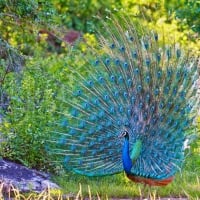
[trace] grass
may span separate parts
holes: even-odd
[[[114,197],[121,198],[135,198],[141,196],[141,192],[147,194],[149,189],[147,187],[144,192],[144,186],[141,184],[136,184],[130,181],[126,178],[125,174],[121,174],[104,177],[87,177],[74,174],[63,174],[62,176],[58,176],[54,177],[54,181],[56,181],[63,189],[63,193],[76,195],[80,189],[80,183],[81,185],[81,192],[84,198],[89,196],[88,187],[90,185],[90,190],[92,194],[97,195],[98,194],[101,199],[105,199]],[[196,154],[195,156],[190,156],[187,160],[182,172],[176,175],[174,181],[170,184],[164,187],[151,187],[151,194],[157,198],[162,197],[185,197],[189,199],[193,199],[195,200],[200,199],[200,166],[197,165],[198,161],[200,161],[200,154]]]
[[[12,193],[7,193],[7,200],[13,195],[15,200],[65,200],[63,199],[69,200],[74,199],[81,200],[85,198],[89,200],[95,199],[100,200],[115,198],[120,198],[137,199],[141,197],[141,194],[143,197],[147,196],[149,188],[145,188],[144,191],[144,186],[140,184],[136,184],[132,182],[127,179],[124,173],[116,175],[104,177],[87,177],[74,174],[64,174],[57,176],[52,177],[62,188],[62,190],[52,190],[48,189],[43,191],[39,194],[34,193],[26,194],[22,194],[17,190],[11,187]],[[200,161],[200,154],[197,154],[188,158],[185,166],[182,172],[177,174],[174,181],[166,187],[152,187],[150,190],[150,194],[149,199],[153,200],[162,198],[163,197],[167,197],[168,200],[173,199],[173,197],[177,197],[181,199],[185,198],[193,200],[200,200],[200,166],[196,164]],[[0,199],[3,199],[3,183],[0,186]]]
[[[147,190],[143,191],[144,188],[143,185],[135,184],[128,180],[123,174],[113,176],[98,178],[88,178],[76,175],[69,177],[69,175],[62,177],[54,177],[63,187],[62,191],[56,190],[52,190],[48,189],[43,191],[39,194],[32,193],[28,194],[22,194],[17,190],[11,187],[12,195],[9,192],[6,196],[8,200],[12,196],[16,200],[55,200],[65,200],[63,199],[69,200],[74,199],[81,200],[87,197],[88,200],[92,200],[95,199],[100,200],[114,198],[125,198],[132,199],[140,197],[142,192],[147,194]],[[196,200],[200,199],[200,181],[199,174],[194,173],[185,171],[182,175],[178,174],[175,179],[173,183],[165,187],[151,188],[150,197],[148,198],[152,200],[159,199],[162,197],[168,197],[168,199],[175,197],[181,198],[185,197],[192,200]],[[3,193],[2,189],[4,184],[0,184],[0,199],[3,199]]]
[[[74,174],[72,179],[66,175],[65,177],[56,177],[57,182],[61,185],[63,189],[63,193],[67,194],[71,194],[76,195],[79,191],[79,186],[81,183],[81,189],[83,197],[88,197],[89,195],[88,190],[88,186],[90,186],[90,190],[92,194],[97,194],[103,199],[115,197],[120,198],[135,198],[141,196],[141,191],[147,195],[147,188],[143,192],[144,186],[140,184],[136,184],[128,180],[123,174],[113,176],[109,177],[95,178],[91,178],[81,177]],[[190,199],[196,199],[200,198],[200,180],[199,176],[191,172],[185,171],[182,175],[178,174],[175,179],[172,183],[165,187],[151,187],[151,194],[156,194],[156,197],[186,197]]]
[[[119,175],[110,177],[106,177],[98,179],[94,178],[91,179],[85,178],[75,175],[71,181],[66,181],[68,180],[63,177],[61,181],[57,176],[58,180],[64,184],[63,191],[56,190],[52,190],[48,189],[43,191],[39,194],[34,193],[26,194],[22,194],[17,190],[11,187],[12,194],[9,193],[6,195],[9,200],[12,196],[16,200],[66,200],[73,200],[71,199],[81,200],[85,199],[85,197],[89,200],[95,199],[100,200],[114,198],[122,198],[135,199],[142,196],[141,195],[143,187],[142,185],[135,184],[129,181],[121,174]],[[168,186],[164,187],[155,188],[151,188],[149,200],[161,199],[162,196],[168,197],[169,200],[174,197],[178,197],[181,199],[185,197],[192,200],[200,200],[200,178],[195,174],[185,172],[182,176],[178,175],[173,183]],[[3,183],[0,186],[0,199],[3,199],[3,191],[2,193]],[[81,184],[75,181],[83,181],[83,183]]]

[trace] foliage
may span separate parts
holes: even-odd
[[[109,0],[105,1],[101,0],[73,0],[75,1],[67,0],[52,0],[52,2],[60,16],[58,21],[61,19],[63,25],[65,25],[69,28],[82,31],[85,32],[93,32],[97,27],[99,23],[97,18],[95,18],[96,15],[105,16],[107,15],[107,11],[109,10],[113,11],[116,8],[120,8],[121,4],[121,0]]]
[[[193,143],[192,142],[191,147],[192,153],[199,155],[200,155],[200,116],[198,116],[197,119],[196,134],[195,142],[194,140]],[[200,159],[196,159],[195,165],[196,163],[198,167],[199,165],[200,167]]]
[[[54,9],[48,1],[44,1],[28,0],[29,1],[23,0],[10,1],[4,0],[0,0],[0,32],[1,38],[7,41],[11,45],[17,49],[24,54],[29,55],[33,55],[34,51],[35,42],[37,41],[38,31],[41,25],[43,26],[48,26],[49,23],[53,23],[53,17],[55,13]]]
[[[19,161],[24,164],[30,166],[38,168],[44,168],[45,164],[48,166],[49,161],[46,153],[44,144],[47,139],[49,135],[48,123],[53,117],[53,112],[55,108],[53,97],[53,89],[51,84],[51,80],[47,80],[42,68],[36,67],[30,64],[24,71],[21,80],[15,80],[12,76],[8,78],[5,84],[7,88],[7,94],[10,98],[9,112],[7,114],[3,124],[2,131],[6,135],[3,137],[7,138],[4,144],[1,148],[5,150],[2,152],[2,156],[14,160]]]
[[[164,33],[170,37],[170,40],[174,40],[196,52],[200,52],[200,42],[198,36],[194,32],[199,27],[198,22],[199,22],[197,13],[200,13],[198,8],[199,2],[197,1],[189,1],[183,0],[179,1],[169,0],[162,1],[152,0],[145,1],[119,0],[116,1],[112,0],[106,1],[88,0],[62,1],[64,0],[40,1],[33,0],[25,1],[10,1],[0,0],[0,33],[3,38],[11,44],[27,55],[33,55],[35,43],[37,40],[39,29],[48,29],[60,38],[62,38],[63,34],[69,29],[79,30],[81,32],[92,32],[101,26],[101,21],[95,16],[99,15],[103,18],[111,13],[122,12],[119,10],[122,10],[132,18],[137,18],[140,22],[142,24],[156,30],[161,35]]]
[[[24,59],[22,55],[21,55],[5,41],[0,38],[0,81],[0,112],[1,118],[7,109],[9,102],[9,97],[6,93],[6,90],[4,86],[6,80],[9,75],[13,73],[15,79],[19,74],[17,73],[21,73],[24,63]]]
[[[26,61],[26,66],[23,70],[23,73],[16,79],[12,72],[5,80],[4,87],[8,96],[10,97],[8,110],[4,118],[1,130],[4,134],[4,141],[1,145],[1,156],[20,162],[30,167],[46,170],[51,170],[55,167],[52,163],[52,159],[46,150],[48,144],[48,140],[51,135],[57,119],[56,111],[63,110],[63,102],[60,100],[64,90],[61,86],[66,85],[65,89],[72,86],[75,81],[71,75],[73,73],[70,69],[77,67],[80,67],[80,73],[85,74],[84,62],[80,58],[82,57],[86,47],[86,43],[82,43],[74,50],[69,50],[72,48],[66,47],[66,52],[73,56],[69,57],[64,54],[57,55],[57,53],[51,53],[48,57],[44,58],[43,46],[38,44],[34,57]],[[93,41],[94,43],[94,38],[88,34],[87,34],[85,38],[88,42]]]
[[[179,1],[171,0],[166,0],[165,3],[165,7],[170,15],[171,13],[175,12],[176,17],[179,19],[180,27],[183,31],[184,30],[188,28],[188,26],[194,31],[200,33],[200,24],[199,20],[200,16],[200,1],[192,0],[183,0]]]
[[[10,16],[14,18],[12,19],[19,20],[24,18],[28,18],[28,20],[37,21],[46,20],[50,20],[49,16],[53,15],[55,13],[55,9],[52,6],[48,1],[26,0],[13,0],[15,1],[9,0],[0,0],[0,4],[1,16]]]

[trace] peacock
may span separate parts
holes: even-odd
[[[108,19],[102,23],[104,33],[98,32],[98,44],[96,49],[92,44],[89,48],[90,55],[86,54],[82,57],[85,68],[85,75],[77,68],[69,68],[74,76],[74,85],[65,84],[60,100],[62,108],[58,113],[60,117],[55,126],[55,130],[53,135],[51,152],[59,158],[66,170],[86,176],[100,176],[116,174],[124,171],[128,178],[135,182],[156,186],[164,186],[172,182],[174,175],[181,169],[185,159],[184,143],[191,133],[190,128],[194,123],[196,114],[200,99],[197,93],[199,76],[198,58],[185,51],[177,44],[167,45],[155,31],[144,31],[145,29],[137,26],[125,17]]]

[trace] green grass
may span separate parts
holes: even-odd
[[[130,181],[122,174],[118,175],[99,178],[84,178],[77,175],[73,175],[73,178],[66,175],[62,177],[56,177],[57,182],[61,185],[63,189],[63,193],[68,194],[72,194],[76,195],[79,190],[79,183],[82,187],[82,192],[83,196],[88,196],[88,184],[90,187],[91,193],[94,195],[99,194],[102,199],[114,197],[123,198],[132,198],[142,196],[140,191],[144,189],[144,186],[140,184],[136,184]],[[175,178],[174,182],[165,187],[151,187],[151,193],[155,193],[157,197],[187,197],[191,199],[200,198],[200,179],[197,175],[190,172],[185,171],[182,175],[178,174]],[[147,194],[147,190],[145,190],[145,194]]]
[[[136,184],[132,182],[127,179],[124,173],[116,175],[104,177],[88,177],[82,176],[75,174],[70,173],[66,174],[66,173],[59,176],[54,176],[54,180],[62,187],[62,191],[58,190],[50,190],[48,189],[43,191],[39,194],[34,193],[24,194],[20,193],[18,190],[11,187],[12,194],[10,193],[6,195],[9,200],[11,196],[16,200],[61,200],[68,199],[66,200],[78,199],[82,200],[86,197],[90,200],[96,199],[101,200],[113,198],[119,198],[137,199],[141,197],[141,193],[143,193],[143,197],[147,197],[149,191],[149,187],[144,190],[144,186],[140,184]],[[193,200],[200,200],[200,165],[197,164],[200,162],[200,154],[196,154],[188,158],[186,163],[182,172],[177,174],[174,181],[166,187],[152,187],[150,191],[150,199],[153,200],[159,199],[163,197],[169,197],[166,199],[173,199],[173,197],[179,197],[180,200],[184,197]],[[3,182],[0,186],[0,199],[3,199]]]
[[[97,197],[99,195],[101,199],[105,199],[113,197],[122,198],[135,198],[141,196],[141,191],[147,195],[148,191],[148,187],[144,191],[144,186],[141,184],[137,184],[132,182],[127,179],[124,173],[116,175],[103,177],[87,177],[79,175],[73,174],[64,174],[59,176],[55,176],[54,179],[63,189],[63,194],[73,194],[76,196],[77,193],[80,192],[80,184],[81,186],[81,192],[83,197],[89,197],[88,185],[92,194]],[[200,155],[197,155],[189,157],[181,173],[177,173],[173,182],[167,186],[163,187],[151,187],[151,194],[153,194],[157,197],[186,197],[190,199],[200,199],[200,166],[194,164],[200,161]]]

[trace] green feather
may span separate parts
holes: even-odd
[[[132,150],[130,156],[133,163],[139,156],[141,152],[142,148],[142,144],[141,140],[137,140],[132,146]]]

